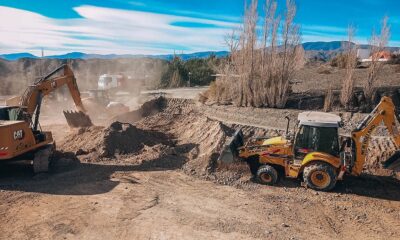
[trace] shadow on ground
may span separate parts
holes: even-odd
[[[400,201],[400,181],[392,177],[378,176],[365,174],[358,177],[352,176],[346,176],[344,180],[338,183],[334,191],[339,193],[350,194],[369,197],[395,201]]]
[[[400,201],[400,181],[392,177],[371,175],[367,174],[364,174],[358,177],[354,176],[345,176],[344,181],[338,181],[335,188],[331,192],[346,194],[350,194],[367,197],[381,199],[396,201]],[[301,187],[301,179],[292,179],[288,178],[280,177],[278,183],[274,186],[278,187],[291,188],[296,188]],[[284,172],[278,170],[279,176],[284,176]],[[258,184],[256,179],[252,178],[252,182]]]
[[[186,161],[184,157],[173,155],[166,156],[148,161],[145,161],[140,164],[135,165],[131,164],[117,164],[110,161],[99,163],[82,163],[77,159],[73,153],[63,153],[63,157],[57,156],[53,162],[49,173],[38,174],[34,174],[31,167],[28,162],[6,163],[0,163],[0,190],[13,191],[31,192],[61,195],[89,195],[100,194],[108,192],[115,188],[121,182],[119,178],[111,178],[114,173],[130,174],[136,171],[162,171],[180,169]],[[131,183],[139,184],[137,181]]]

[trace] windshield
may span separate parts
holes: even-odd
[[[12,108],[8,107],[4,108],[0,108],[0,120],[7,121],[13,121],[20,120],[21,118],[21,109],[17,107]]]
[[[330,154],[334,156],[339,156],[338,129],[333,127],[320,127],[301,125],[298,133],[296,137],[295,150],[295,158],[303,158],[307,153],[317,151],[326,153]]]

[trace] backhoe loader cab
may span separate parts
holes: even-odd
[[[338,157],[339,155],[339,144],[338,129],[340,125],[341,121],[340,117],[336,115],[327,113],[317,112],[304,112],[299,114],[298,119],[299,128],[295,136],[294,145],[293,147],[294,151],[294,159],[303,160],[306,155],[311,152],[323,152]]]

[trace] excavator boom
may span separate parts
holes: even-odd
[[[72,127],[87,127],[93,125],[89,117],[85,113],[86,111],[82,103],[78,86],[72,70],[68,65],[64,64],[59,67],[44,77],[41,78],[32,85],[28,87],[22,96],[7,101],[7,105],[11,104],[16,105],[17,100],[20,106],[26,108],[26,112],[31,116],[35,116],[34,129],[37,128],[41,105],[43,97],[55,90],[65,85],[67,85],[78,112],[64,112],[68,124]]]

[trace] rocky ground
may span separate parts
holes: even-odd
[[[385,174],[372,175],[368,171],[360,178],[350,177],[339,183],[333,192],[325,193],[302,188],[298,180],[281,179],[278,185],[273,187],[263,186],[253,182],[245,164],[222,168],[216,160],[220,151],[228,138],[236,128],[245,125],[246,136],[263,134],[272,135],[280,133],[285,124],[280,117],[289,114],[294,120],[297,111],[242,108],[238,109],[228,106],[202,106],[187,100],[174,99],[154,101],[114,121],[129,122],[133,125],[119,123],[71,131],[62,124],[50,124],[43,127],[55,133],[58,151],[52,164],[52,171],[47,174],[33,175],[27,164],[2,164],[0,170],[0,238],[5,239],[317,239],[397,239],[400,234],[400,182],[395,177]],[[349,126],[363,115],[350,116],[346,118]]]

